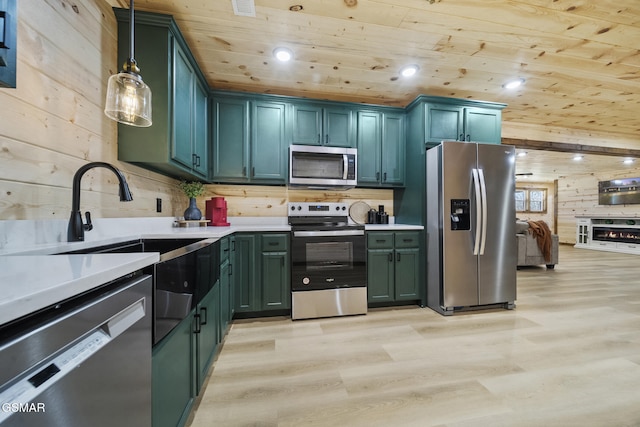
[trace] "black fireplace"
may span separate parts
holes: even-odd
[[[594,226],[592,229],[592,240],[597,241],[602,241],[626,243],[640,243],[640,229],[634,228],[603,227],[600,226]]]

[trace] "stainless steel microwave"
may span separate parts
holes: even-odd
[[[353,148],[318,146],[291,145],[289,161],[289,184],[293,186],[303,186],[309,188],[330,188],[334,187],[345,188],[351,188],[357,186],[357,149]]]

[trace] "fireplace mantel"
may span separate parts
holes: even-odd
[[[576,233],[576,248],[590,249],[635,254],[640,254],[640,217],[606,217],[608,216],[595,217],[577,216]]]

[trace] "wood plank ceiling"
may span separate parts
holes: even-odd
[[[212,88],[398,106],[404,106],[420,94],[494,101],[509,104],[502,114],[505,121],[540,126],[552,126],[636,138],[640,130],[640,6],[637,0],[255,0],[256,17],[235,16],[231,0],[137,0],[135,9],[170,14],[174,16]],[[282,65],[271,54],[279,46],[289,47],[294,53],[294,61]],[[400,77],[400,69],[408,64],[417,64],[421,70],[411,78]],[[504,89],[503,84],[516,77],[525,79],[525,84],[514,91]],[[128,0],[106,0],[113,6],[128,7]],[[244,4],[252,0],[237,0]]]

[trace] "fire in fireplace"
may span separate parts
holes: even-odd
[[[593,227],[592,232],[593,236],[592,237],[593,240],[614,242],[627,243],[640,243],[640,229],[607,227]]]

